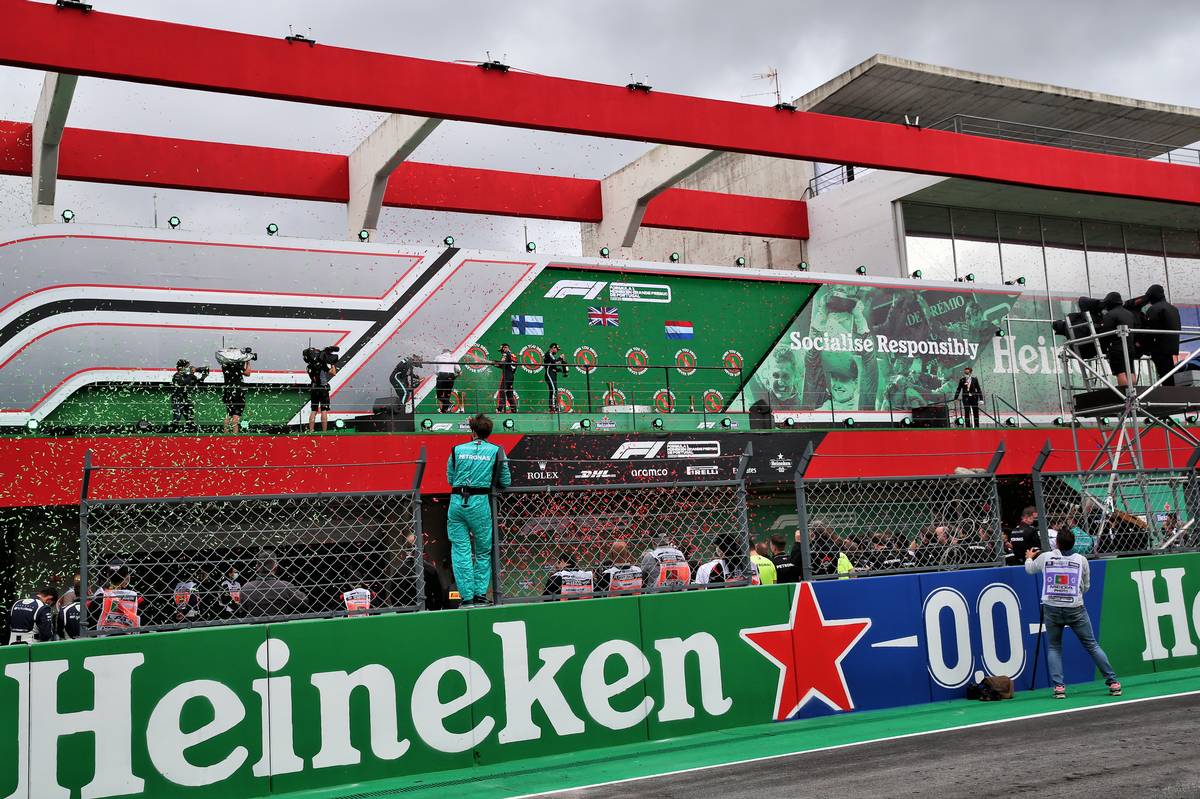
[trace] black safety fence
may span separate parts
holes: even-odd
[[[1058,531],[1071,529],[1075,539],[1074,551],[1094,557],[1200,550],[1200,483],[1197,479],[1197,465],[1200,461],[1200,447],[1195,448],[1184,465],[1177,468],[1135,468],[1129,467],[1047,471],[1044,467],[1052,451],[1048,441],[1036,460],[1032,470],[1035,506],[1044,547],[1055,544]]]
[[[847,577],[863,574],[881,574],[1004,565],[1005,557],[996,472],[1005,451],[1002,442],[984,467],[957,467],[951,473],[915,476],[852,478],[807,477],[814,456],[811,444],[797,465],[794,477],[798,520],[797,541],[804,580]]]
[[[493,494],[494,546],[494,601],[504,603],[575,599],[706,587],[746,585],[756,583],[749,555],[750,540],[745,479],[746,466],[752,451],[749,444],[741,455],[709,458],[683,466],[678,473],[718,476],[665,481],[651,477],[639,482],[518,487]],[[591,472],[613,475],[616,465],[599,461],[541,463],[543,467],[576,473]],[[659,470],[643,461],[637,472],[655,475]],[[728,471],[718,466],[720,457],[737,461]]]
[[[263,473],[278,467],[196,467],[95,465],[86,453],[80,513],[80,595],[91,599],[82,605],[81,632],[87,635],[424,609],[425,599],[420,484],[425,462],[423,450],[418,460],[393,463],[397,474],[411,473],[411,483],[404,489],[390,490],[241,494],[226,496],[121,496],[125,492],[146,494],[145,488],[178,485],[181,471],[201,470],[206,477],[224,472],[238,477],[230,483],[246,489],[279,483],[279,478],[263,479]],[[293,473],[308,470],[338,471],[338,464],[285,468]],[[346,463],[345,470],[365,466]],[[96,492],[98,477],[105,490]]]

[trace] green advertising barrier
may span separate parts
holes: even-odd
[[[1119,674],[1135,674],[1200,666],[1200,603],[1200,553],[1181,554],[1110,560],[1106,563],[1105,584],[1102,610],[1101,643]]]
[[[779,669],[740,637],[742,629],[787,623],[795,585],[775,585],[746,590],[728,590],[681,594],[647,595],[640,600],[643,651],[665,672],[683,673],[682,689],[688,700],[682,706],[677,700],[680,686],[650,679],[647,688],[656,710],[649,718],[649,738],[660,739],[770,721],[779,679]],[[664,694],[673,688],[675,699],[668,704]],[[667,659],[683,665],[667,669]],[[710,670],[719,667],[719,681]]]
[[[5,730],[0,736],[0,768],[0,796],[8,797],[16,795],[22,775],[27,774],[28,768],[29,747],[20,735],[13,735],[6,731],[28,729],[29,690],[22,690],[22,683],[27,684],[29,671],[28,667],[30,647],[24,645],[0,646],[0,671],[7,679],[0,680],[0,730]]]
[[[24,780],[29,797],[124,796],[216,797],[265,795],[270,789],[270,758],[264,752],[268,736],[262,725],[265,688],[256,659],[268,639],[266,626],[213,629],[34,645],[30,650],[29,725],[21,744],[29,748],[29,766]],[[13,784],[6,774],[0,784]]]

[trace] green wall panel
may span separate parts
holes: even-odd
[[[1200,666],[1200,618],[1196,618],[1197,599],[1200,594],[1200,553],[1110,560],[1106,565],[1101,631],[1101,643],[1118,674],[1134,674]]]

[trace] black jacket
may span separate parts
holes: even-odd
[[[565,358],[560,355],[556,356],[550,353],[546,353],[544,360],[544,376],[547,381],[555,379],[557,375],[564,375],[568,373],[568,368],[565,364]]]
[[[1152,355],[1173,355],[1179,352],[1181,321],[1178,309],[1166,299],[1162,286],[1156,284],[1149,287],[1144,299],[1150,303],[1144,310],[1147,328],[1166,332],[1145,335],[1146,352]]]
[[[1103,315],[1098,332],[1103,333],[1115,331],[1118,327],[1123,325],[1132,328],[1137,328],[1139,323],[1138,314],[1121,304],[1120,295],[1114,292],[1107,297],[1105,301],[1106,309]],[[1102,348],[1107,353],[1111,351],[1120,352],[1122,345],[1120,336],[1110,336],[1102,339]],[[1129,354],[1131,358],[1136,356],[1134,341],[1129,342]]]
[[[977,404],[982,397],[982,388],[978,377],[972,374],[970,387],[967,384],[967,380],[966,376],[959,379],[955,395],[955,399],[962,395],[964,399],[969,404],[973,402]]]

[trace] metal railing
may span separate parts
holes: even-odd
[[[1075,536],[1074,550],[1089,557],[1146,554],[1200,549],[1200,528],[1196,527],[1200,509],[1200,483],[1197,479],[1197,465],[1200,461],[1200,447],[1194,448],[1185,466],[1178,468],[1127,468],[1057,471],[1045,471],[1045,465],[1052,451],[1048,440],[1035,462],[1031,472],[1043,548],[1051,547],[1053,534],[1063,529],[1072,530]]]
[[[81,632],[90,635],[277,620],[347,615],[347,591],[366,588],[370,595],[369,612],[420,610],[425,603],[420,485],[425,459],[423,449],[419,460],[402,462],[413,470],[412,485],[405,490],[313,493],[245,493],[228,496],[169,496],[173,473],[200,467],[94,466],[90,451],[85,456],[80,512],[80,595],[91,600],[82,604]],[[250,490],[260,482],[275,489],[279,481],[262,476],[274,467],[233,467]],[[94,489],[97,474],[115,475],[113,496],[98,497]],[[122,597],[137,604],[136,613],[106,613],[106,606]],[[101,623],[106,614],[114,624]]]
[[[818,478],[805,475],[814,457],[811,443],[797,465],[794,477],[798,520],[798,539],[803,579],[840,578],[863,573],[880,574],[1003,565],[1005,556],[996,473],[1005,450],[1002,441],[985,468],[963,468],[951,474],[873,478]]]
[[[622,484],[563,485],[512,488],[493,495],[494,599],[499,603],[542,601],[707,587],[718,581],[698,582],[699,567],[718,560],[721,585],[749,585],[753,568],[749,560],[749,533],[745,473],[752,450],[748,444],[731,479],[630,482]],[[672,567],[668,578],[650,553],[661,546],[679,551],[686,567]],[[596,467],[604,462],[590,461],[576,465]]]

